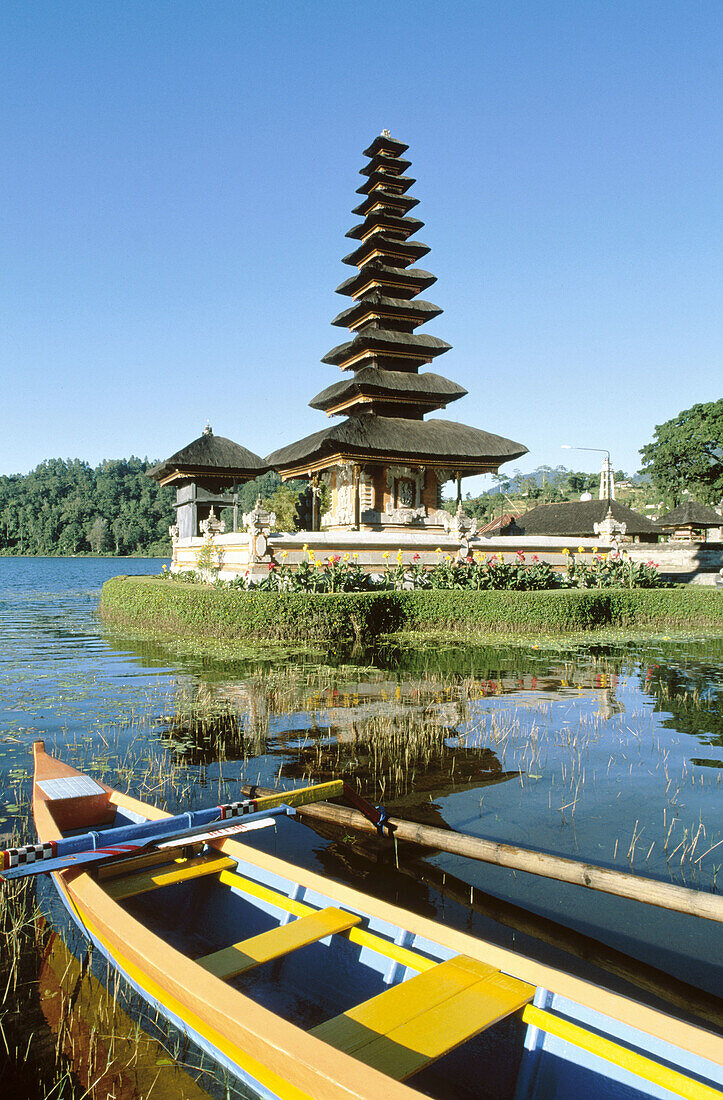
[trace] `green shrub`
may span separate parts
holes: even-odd
[[[106,620],[167,633],[204,635],[227,639],[303,640],[312,639],[368,642],[381,635],[405,629],[430,632],[441,629],[471,632],[514,633],[582,631],[603,627],[670,628],[723,624],[723,599],[715,590],[697,587],[657,589],[567,589],[547,591],[482,591],[439,589],[363,592],[296,592],[245,590],[194,583],[174,584],[157,577],[115,577],[103,586],[100,611]]]

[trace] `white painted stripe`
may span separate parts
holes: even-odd
[[[48,780],[39,782],[38,785],[49,798],[54,800],[81,797],[86,797],[105,793],[104,788],[91,778],[87,776],[79,775]]]
[[[238,832],[246,832],[264,828],[274,825],[274,818],[266,818],[246,823],[236,823],[197,835],[188,836],[188,844],[232,835]],[[154,845],[158,848],[177,847],[183,842],[177,838]]]

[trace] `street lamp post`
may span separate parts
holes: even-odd
[[[615,500],[615,486],[613,472],[609,450],[601,448],[585,447],[563,444],[560,449],[570,449],[591,451],[603,454],[607,457],[603,460],[600,478],[599,500],[607,499],[610,500]]]

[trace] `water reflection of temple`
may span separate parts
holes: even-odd
[[[176,712],[167,723],[163,738],[179,759],[191,765],[208,765],[220,760],[247,765],[251,760],[265,758],[264,768],[288,779],[323,781],[346,773],[371,796],[382,790],[384,798],[406,799],[414,788],[415,805],[467,788],[503,782],[520,774],[518,770],[506,770],[489,739],[487,727],[479,723],[481,705],[498,702],[531,709],[555,701],[580,700],[581,695],[598,703],[598,713],[604,720],[623,710],[616,696],[618,676],[589,668],[571,670],[568,664],[539,673],[531,672],[485,678],[438,678],[430,677],[345,679],[319,685],[296,677],[260,676],[224,683],[206,683],[180,677]]]

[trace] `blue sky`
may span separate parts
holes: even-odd
[[[3,385],[0,473],[25,472],[47,457],[166,457],[198,435],[205,424],[263,455],[329,423],[306,402],[341,376],[318,361],[342,336],[328,323],[346,302],[332,290],[343,279],[363,150],[382,127],[409,144],[423,240],[432,247],[423,264],[439,278],[425,295],[446,311],[426,329],[454,345],[435,368],[467,387],[470,395],[441,414],[527,444],[524,471],[545,463],[597,469],[597,456],[560,450],[562,442],[610,448],[615,465],[633,471],[656,426],[690,405],[722,396],[721,201],[722,6],[715,2],[408,0],[269,2],[6,0],[0,12],[1,239],[0,369]]]

